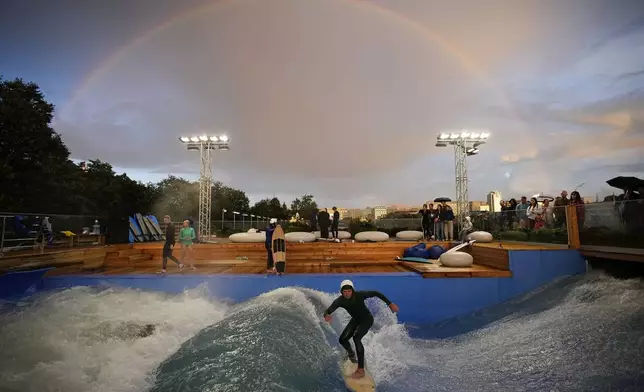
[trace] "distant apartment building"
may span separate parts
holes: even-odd
[[[470,211],[490,211],[490,207],[488,203],[484,201],[471,201],[469,204]]]
[[[386,215],[387,215],[387,207],[385,206],[377,206],[373,208],[372,213],[373,219],[378,219]]]
[[[501,207],[500,203],[502,199],[502,197],[501,192],[497,191],[490,191],[487,196],[487,203],[489,206],[489,211],[494,213],[495,212],[499,212],[501,211]]]

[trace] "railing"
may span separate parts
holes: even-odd
[[[524,213],[516,211],[506,211],[494,213],[482,212],[472,212],[471,218],[473,229],[487,231],[493,234],[496,239],[508,241],[566,244],[575,249],[586,246],[594,246],[644,249],[644,199],[635,201],[591,203],[578,207],[571,206],[551,208],[541,214],[540,220],[528,220]],[[102,237],[83,235],[83,228],[88,228],[90,232],[97,217],[44,214],[22,214],[0,213],[0,253],[23,249],[34,249],[42,251],[43,247],[52,246],[72,246],[103,241]],[[422,230],[420,218],[401,218],[399,219],[379,219],[367,222],[358,222],[354,220],[346,219],[340,221],[340,230],[348,230],[354,234],[359,231],[378,230],[388,232],[392,237],[400,230]],[[252,228],[263,229],[268,225],[268,220],[224,220],[211,221],[211,232],[224,236],[237,232],[245,232]],[[286,231],[309,231],[308,221],[298,223],[280,222]],[[49,217],[52,228],[52,236],[43,235],[41,228],[44,216]],[[25,229],[22,233],[18,233],[14,221],[16,214],[25,217]],[[454,223],[454,240],[459,239],[460,228]],[[77,235],[70,238],[60,233],[67,230]],[[182,222],[175,222],[177,230]],[[434,232],[434,223],[430,228]]]
[[[631,201],[593,203],[584,205],[584,210],[578,211],[579,241],[581,246],[597,246],[639,249],[644,249],[644,200],[635,200]]]
[[[91,234],[94,222],[100,218],[93,216],[65,215],[26,213],[0,213],[0,257],[16,252],[23,254],[31,254],[44,253],[45,249],[56,248],[63,248],[100,243],[104,243],[104,236]]]

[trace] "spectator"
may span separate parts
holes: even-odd
[[[543,214],[545,225],[546,227],[551,228],[553,227],[554,221],[554,206],[550,204],[550,200],[546,198],[543,202]]]
[[[539,228],[543,225],[543,221],[542,217],[543,209],[539,206],[536,197],[531,197],[529,205],[526,211],[526,215],[528,224],[528,228],[532,229]]]
[[[434,225],[434,235],[436,240],[439,241],[443,241],[444,237],[444,224],[442,220],[441,221],[441,217],[443,213],[443,208],[441,204],[437,204],[435,212]]]
[[[569,200],[567,197],[568,193],[564,189],[561,193],[560,197],[557,197],[554,204],[555,224],[560,227],[562,226],[566,226],[566,211],[565,207],[569,204]]]
[[[583,200],[580,195],[578,191],[574,191],[571,193],[571,197],[569,201],[569,205],[573,205],[576,206],[577,220],[578,224],[578,228],[581,230],[583,227],[585,219],[585,208]]]
[[[515,224],[517,221],[517,215],[516,211],[518,202],[515,200],[517,199],[511,198],[508,202],[506,206],[506,210],[508,226],[510,230],[514,229]]]
[[[529,206],[529,204],[527,201],[527,197],[522,195],[521,199],[521,203],[517,204],[515,211],[516,211],[516,215],[520,223],[521,227],[525,228],[529,226],[529,224],[526,212]]]
[[[444,226],[444,238],[448,241],[453,241],[453,237],[454,225],[453,225],[455,217],[452,209],[450,205],[445,205],[443,209],[443,213],[444,219],[443,218]]]

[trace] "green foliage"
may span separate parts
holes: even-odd
[[[310,219],[313,214],[317,214],[319,209],[313,195],[305,194],[301,198],[297,198],[292,201],[290,211],[293,216],[299,213],[300,218],[306,220]]]
[[[250,212],[257,216],[261,216],[271,218],[276,218],[279,220],[287,220],[290,218],[288,209],[285,203],[280,203],[279,199],[274,197],[275,198],[268,198],[260,200],[251,207]]]

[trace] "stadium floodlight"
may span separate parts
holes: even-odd
[[[183,136],[179,137],[180,142],[185,145],[188,151],[199,151],[201,163],[199,185],[199,202],[198,233],[200,240],[205,241],[210,240],[211,230],[212,183],[213,185],[211,166],[212,162],[211,153],[214,150],[220,150],[225,151],[229,150],[229,138],[225,135],[207,135],[203,134],[199,136]]]
[[[469,214],[468,185],[467,166],[466,157],[476,155],[480,152],[479,147],[486,143],[490,136],[490,132],[478,130],[463,130],[460,132],[442,132],[437,136],[436,147],[447,147],[449,144],[454,146],[455,167],[457,208],[456,214],[459,224],[462,225]]]

